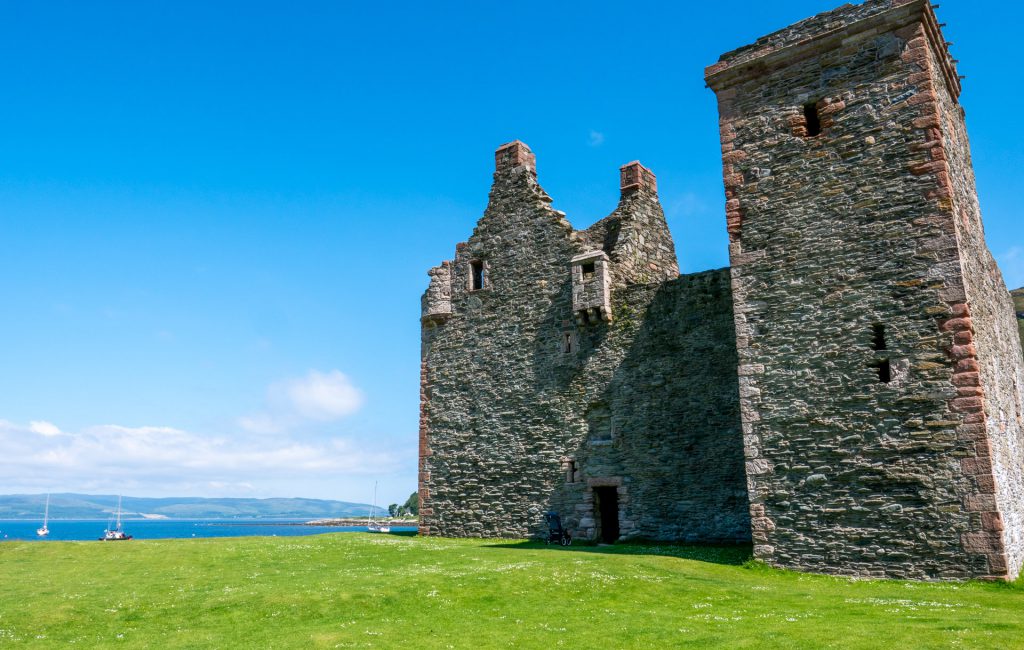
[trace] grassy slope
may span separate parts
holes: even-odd
[[[443,540],[359,534],[335,534],[310,537],[133,541],[119,544],[53,542],[0,544],[0,645],[63,646],[72,642],[90,647],[229,648],[346,648],[666,648],[720,646],[734,648],[822,648],[933,647],[1008,648],[1024,646],[1024,584],[935,584],[853,581],[742,566],[743,553],[730,549],[613,547],[567,549],[474,540]]]

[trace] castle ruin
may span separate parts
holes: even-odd
[[[489,204],[468,241],[456,246],[455,259],[430,270],[430,285],[423,297],[420,450],[420,532],[425,535],[525,538],[545,535],[544,512],[558,511],[576,538],[607,542],[632,539],[702,542],[752,541],[755,556],[775,566],[846,575],[922,579],[1015,578],[1024,564],[1024,367],[1012,300],[984,241],[957,75],[931,6],[925,0],[872,0],[815,16],[727,54],[706,70],[706,81],[718,98],[731,266],[725,269],[681,276],[652,173],[636,161],[620,169],[621,199],[614,212],[585,230],[575,231],[538,183],[534,154],[518,140],[498,148]]]

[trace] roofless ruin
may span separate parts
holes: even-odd
[[[585,230],[574,230],[538,183],[534,155],[521,141],[499,147],[489,204],[469,240],[456,246],[455,258],[431,270],[422,316],[420,464],[421,534],[450,536],[539,537],[546,533],[544,513],[557,510],[575,538],[596,540],[753,541],[755,556],[777,566],[847,575],[928,579],[1015,578],[1024,563],[1024,371],[1012,301],[984,241],[957,75],[930,4],[922,0],[871,0],[815,16],[723,56],[705,72],[719,107],[731,268],[681,276],[652,172],[635,161],[620,169],[621,200],[613,213]]]

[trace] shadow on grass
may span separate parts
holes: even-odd
[[[410,537],[410,538],[418,536],[418,531],[414,530],[409,531],[393,531],[386,534],[393,536],[406,537]]]
[[[681,544],[650,542],[640,542],[620,543],[609,545],[598,545],[582,543],[575,543],[569,547],[562,547],[554,544],[550,545],[540,541],[510,541],[484,545],[483,548],[495,548],[519,550],[531,550],[548,549],[554,552],[577,552],[616,555],[645,555],[666,556],[717,564],[739,566],[752,560],[752,544]]]

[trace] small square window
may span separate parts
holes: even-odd
[[[595,275],[596,271],[596,266],[594,262],[588,262],[581,265],[582,275],[584,280],[588,280],[592,279]]]
[[[471,291],[483,290],[485,281],[484,266],[483,262],[479,260],[470,261],[471,276],[470,281]]]

